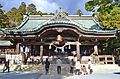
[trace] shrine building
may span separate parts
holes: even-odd
[[[64,11],[60,10],[55,13],[55,15],[24,15],[24,18],[21,24],[17,27],[13,28],[9,28],[0,30],[1,41],[2,40],[10,41],[12,44],[9,45],[11,46],[0,46],[2,50],[3,47],[5,50],[9,50],[6,48],[13,49],[9,51],[12,52],[16,54],[19,54],[24,52],[28,52],[29,56],[39,56],[41,61],[42,59],[43,61],[44,56],[48,56],[49,57],[53,56],[70,57],[77,57],[77,59],[81,59],[82,56],[90,56],[91,54],[100,55],[104,50],[103,43],[116,37],[116,30],[114,29],[109,29],[102,27],[99,23],[93,16],[87,15],[80,15],[82,16],[74,15],[66,15]]]

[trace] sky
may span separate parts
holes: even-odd
[[[83,14],[85,15],[89,15],[92,13],[87,11],[86,11],[84,7],[85,2],[90,1],[88,0],[0,0],[0,4],[4,7],[1,8],[6,11],[5,12],[9,11],[12,7],[17,7],[18,8],[20,6],[21,2],[25,2],[27,5],[32,3],[36,5],[37,11],[48,12],[48,13],[53,12],[54,12],[60,8],[61,6],[62,9],[70,14],[71,14],[75,15],[77,10],[79,9],[82,10]]]

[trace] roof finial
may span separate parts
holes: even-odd
[[[59,11],[60,12],[64,12],[62,8],[60,6]]]
[[[56,13],[63,13],[64,12],[62,8],[60,6],[58,10],[56,10]]]

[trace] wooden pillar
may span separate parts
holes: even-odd
[[[94,47],[94,54],[97,54],[98,56],[98,46],[96,44]]]
[[[92,59],[96,62],[94,63],[99,63],[98,51],[98,47],[99,46],[95,45],[94,48],[95,59]]]
[[[40,60],[43,61],[43,45],[41,45],[40,48]]]
[[[17,43],[16,46],[16,53],[20,53],[20,43]]]
[[[77,40],[76,45],[76,50],[77,56],[77,60],[80,60],[80,44]]]

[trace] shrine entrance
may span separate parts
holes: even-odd
[[[55,41],[55,42],[53,42],[49,45],[49,50],[51,51],[50,55],[61,56],[63,57],[64,55],[64,57],[69,56],[73,56],[73,54],[71,52],[76,50],[76,46],[75,45],[71,45],[69,42],[65,42],[63,45],[59,46],[58,46],[55,44],[53,44],[56,42],[58,44],[58,42]]]

